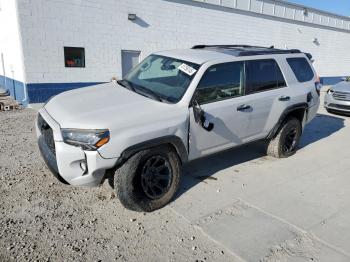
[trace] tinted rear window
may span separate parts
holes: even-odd
[[[310,66],[310,65],[305,58],[287,58],[287,61],[294,73],[296,77],[299,82],[305,82],[310,81],[314,78],[314,74]]]
[[[265,60],[258,60],[246,61],[246,94],[249,94],[269,90],[287,86],[286,83],[279,67],[275,60],[271,59],[267,59]]]

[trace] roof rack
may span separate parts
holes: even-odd
[[[213,48],[267,48],[265,47],[258,46],[244,45],[196,45],[192,47],[192,49],[196,49]]]
[[[296,49],[288,49],[290,50],[278,49],[274,48],[274,46],[268,47],[255,46],[247,45],[196,45],[191,48],[194,49],[213,49],[216,51],[221,52],[235,56],[251,56],[256,55],[277,54],[291,54],[302,53],[300,50]]]

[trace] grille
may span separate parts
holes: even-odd
[[[39,113],[38,118],[38,126],[42,134],[47,145],[51,151],[51,152],[55,154],[55,144],[53,135],[53,131],[52,129],[42,117]]]
[[[340,109],[346,110],[350,110],[350,106],[345,105],[333,104],[329,104],[329,107]]]
[[[350,93],[340,92],[337,91],[333,93],[333,98],[337,100],[348,101],[350,101]]]

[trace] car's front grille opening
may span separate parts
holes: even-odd
[[[332,108],[341,109],[346,110],[350,110],[350,106],[337,104],[329,104],[328,106]]]
[[[346,101],[350,101],[350,93],[339,92],[337,91],[335,92],[333,92],[333,98],[337,100]]]
[[[42,134],[47,145],[51,151],[51,152],[55,154],[55,144],[53,135],[53,131],[52,129],[41,115],[39,113],[38,118],[38,126]]]

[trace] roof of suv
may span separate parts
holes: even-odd
[[[295,49],[285,50],[281,49],[277,49],[273,47],[264,47],[244,45],[197,45],[189,49],[185,49],[171,50],[158,52],[155,54],[166,56],[173,57],[198,64],[202,64],[211,60],[223,59],[232,57],[251,56],[275,54],[302,54],[301,50]],[[310,59],[313,57],[309,54],[306,54]]]

